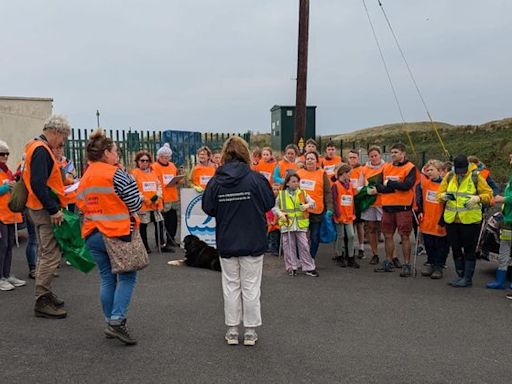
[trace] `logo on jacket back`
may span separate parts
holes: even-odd
[[[193,235],[197,236],[208,244],[215,246],[216,243],[215,238],[215,231],[216,223],[213,217],[206,215],[202,209],[201,205],[202,197],[202,193],[191,200],[186,207],[185,214],[185,224],[189,233]]]

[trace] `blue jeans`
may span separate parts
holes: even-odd
[[[119,325],[126,317],[136,280],[136,272],[132,272],[116,274],[112,273],[110,261],[104,243],[103,236],[100,232],[96,231],[86,239],[86,244],[90,252],[96,261],[99,271],[101,280],[100,297],[103,311],[107,322],[112,325]]]
[[[319,246],[320,242],[320,231],[321,221],[317,222],[310,222],[309,228],[310,234],[310,252],[312,257],[315,258],[318,251]]]
[[[37,236],[34,224],[28,216],[28,215],[24,214],[28,235],[28,240],[25,252],[26,256],[27,263],[30,270],[35,270],[37,263],[37,257],[38,245]]]

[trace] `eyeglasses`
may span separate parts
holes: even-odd
[[[0,153],[0,156],[7,156],[11,155],[7,152],[3,152],[5,153]]]
[[[149,162],[149,159],[140,159],[139,162]]]

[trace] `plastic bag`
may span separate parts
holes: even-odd
[[[88,273],[96,266],[93,258],[86,246],[81,234],[80,221],[80,216],[63,208],[64,218],[60,226],[53,225],[53,231],[62,254],[72,266],[82,272]]]
[[[335,241],[337,236],[336,229],[334,223],[332,219],[332,212],[328,211],[323,215],[321,224],[320,229],[320,243],[331,243]]]

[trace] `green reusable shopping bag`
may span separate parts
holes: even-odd
[[[376,200],[378,196],[372,195],[367,195],[367,188],[370,187],[375,187],[376,184],[382,184],[382,173],[378,174],[369,178],[367,187],[362,188],[355,197],[354,200],[355,210],[356,216],[359,220],[361,217],[361,213],[370,207]]]
[[[80,216],[66,209],[63,209],[64,219],[60,226],[53,225],[53,231],[62,254],[73,267],[85,273],[89,272],[96,266],[93,258],[86,246],[81,234],[80,220]]]

